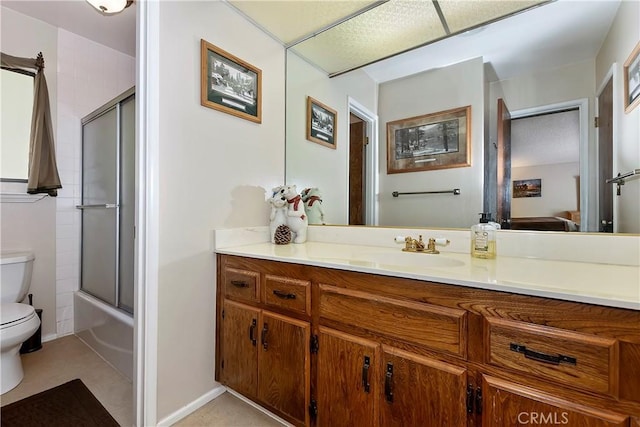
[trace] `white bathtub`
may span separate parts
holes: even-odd
[[[133,375],[133,330],[134,322],[131,315],[111,306],[92,296],[81,291],[76,291],[74,295],[74,333],[84,342],[115,368],[132,381]]]

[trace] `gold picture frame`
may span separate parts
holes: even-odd
[[[393,121],[387,123],[387,174],[445,169],[471,166],[471,105],[444,111]]]
[[[262,100],[262,71],[258,68],[206,41],[201,38],[201,105],[261,124],[262,112],[261,106]]]
[[[634,108],[640,104],[640,43],[639,41],[623,65],[624,91],[624,100],[625,113],[631,112]]]
[[[306,139],[324,146],[335,149],[337,145],[337,111],[331,108],[308,95],[307,100],[306,131]]]

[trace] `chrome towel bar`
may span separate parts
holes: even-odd
[[[448,194],[459,195],[461,194],[460,189],[456,188],[457,189],[450,190],[434,191],[412,192],[399,192],[395,191],[392,193],[393,197],[397,197],[401,195],[409,195],[430,194]]]

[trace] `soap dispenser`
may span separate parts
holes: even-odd
[[[480,223],[476,224],[471,227],[471,256],[478,258],[488,259],[492,259],[496,257],[496,235],[497,227],[491,222],[490,213],[481,213]]]

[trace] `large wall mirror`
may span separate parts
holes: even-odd
[[[327,224],[359,224],[389,226],[466,228],[477,222],[479,212],[491,212],[494,218],[508,220],[514,229],[632,233],[640,233],[640,180],[629,180],[619,187],[605,180],[640,167],[640,108],[625,114],[623,104],[622,65],[640,38],[640,2],[615,0],[577,1],[560,0],[540,5],[459,34],[347,72],[325,66],[333,59],[357,56],[357,51],[375,51],[381,42],[375,30],[385,31],[385,25],[372,26],[365,40],[338,25],[321,34],[335,42],[332,49],[318,49],[316,36],[288,48],[286,71],[286,181],[300,188],[319,187]],[[470,166],[387,173],[387,123],[471,106],[465,132],[470,133]],[[335,146],[330,148],[305,139],[308,118],[306,102],[309,96],[338,112],[332,130]],[[448,132],[416,124],[414,134],[393,149],[407,151],[415,164],[436,162],[427,151],[443,147],[436,141]],[[599,115],[600,127],[594,127],[595,116]]]

